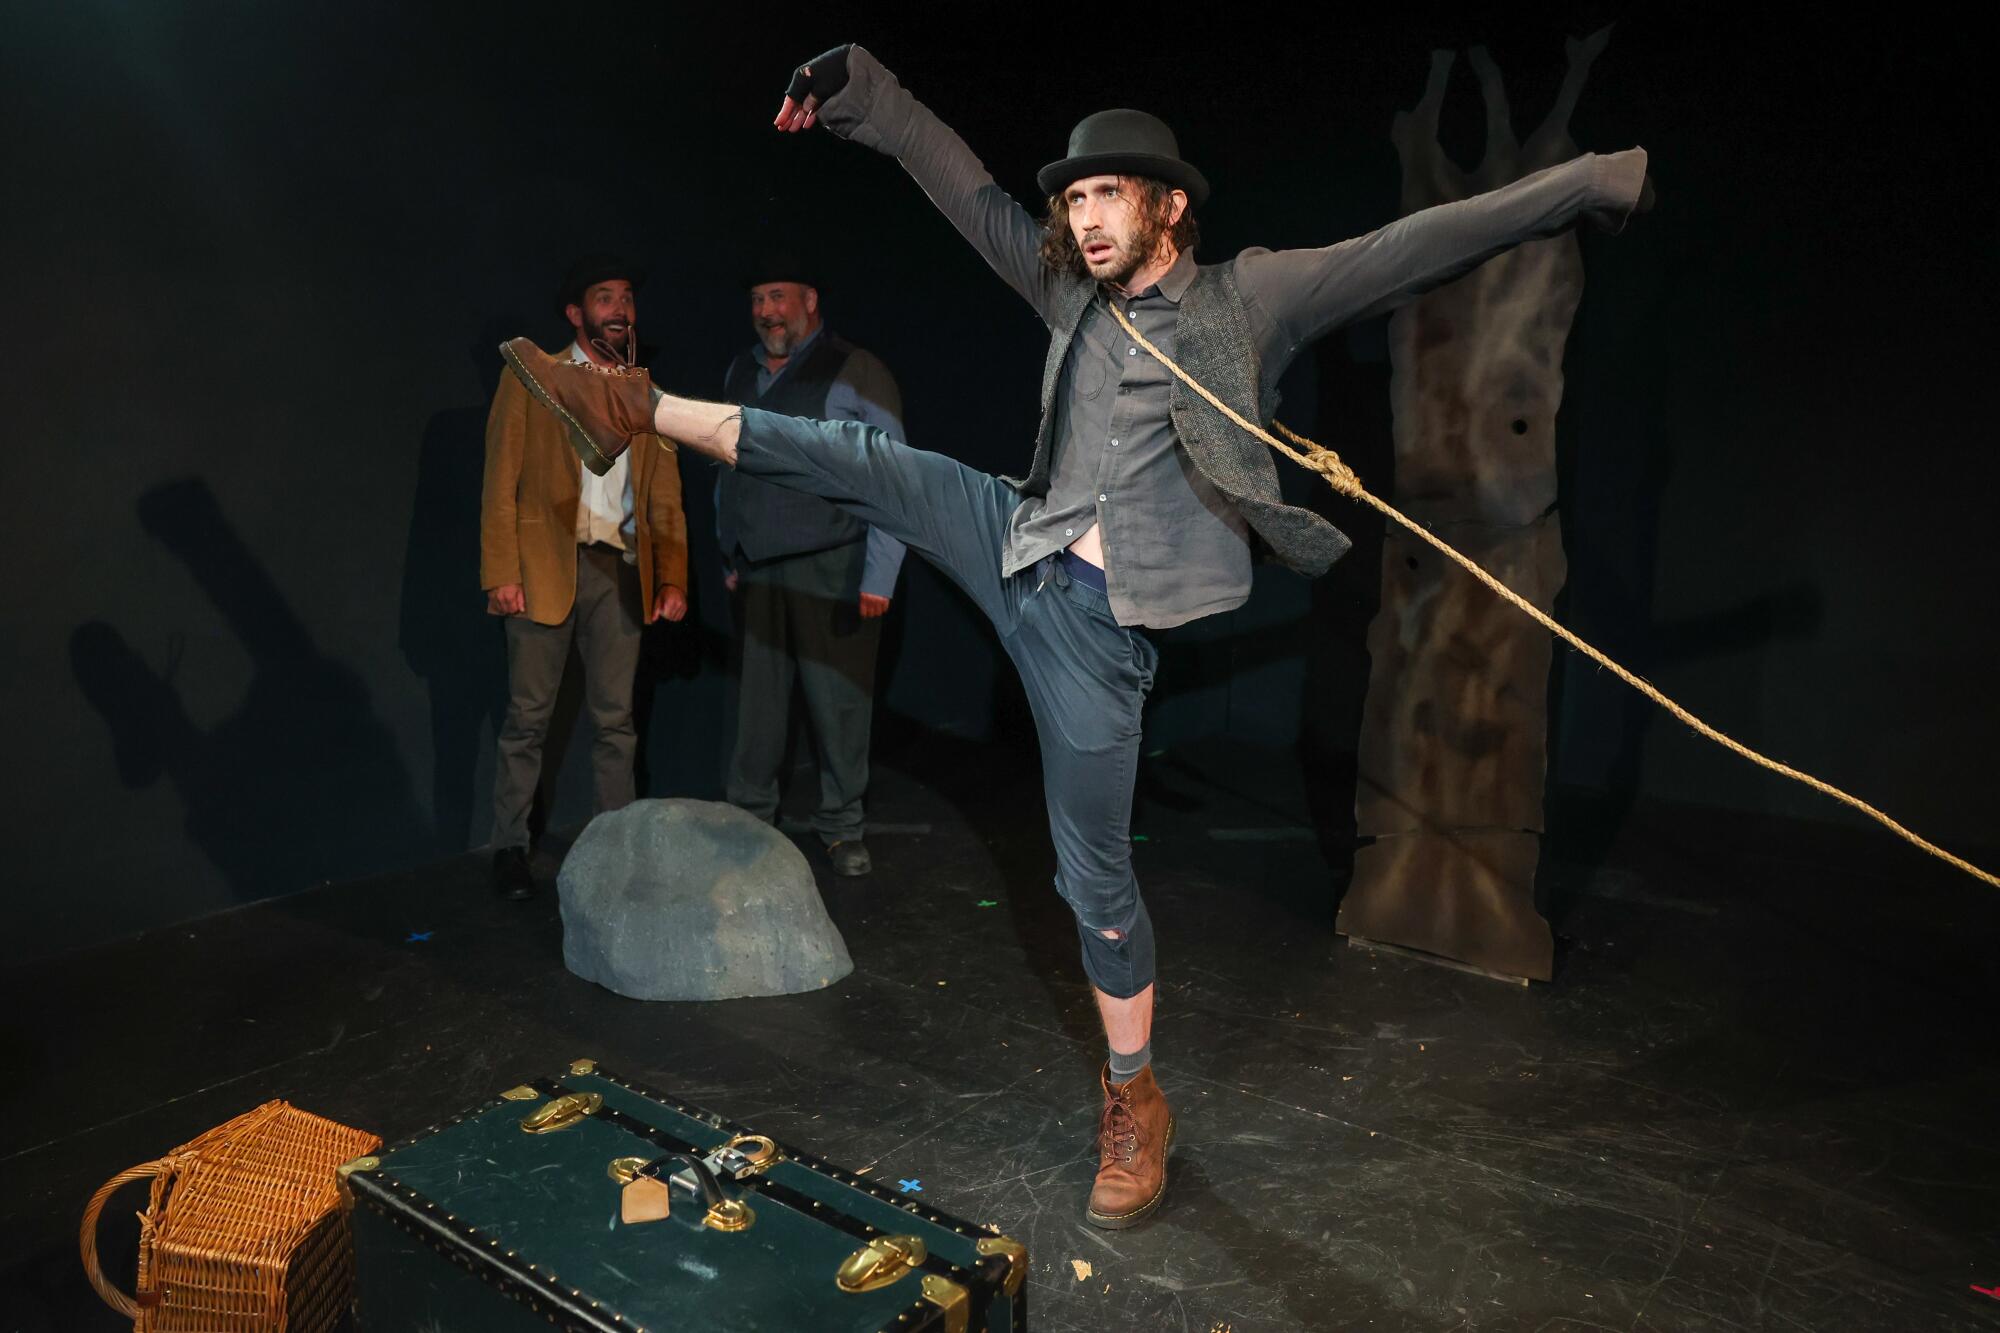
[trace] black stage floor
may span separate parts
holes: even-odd
[[[73,1233],[79,1207],[98,1182],[274,1095],[395,1138],[582,1054],[889,1182],[919,1181],[924,1200],[1018,1236],[1031,1247],[1033,1328],[1258,1333],[1290,1329],[2000,1329],[2000,1235],[2000,1061],[1991,1026],[2000,1010],[2000,896],[1872,833],[1640,808],[1604,838],[1589,811],[1561,808],[1544,870],[1560,944],[1558,982],[1529,989],[1345,945],[1331,927],[1348,845],[1313,833],[1294,759],[1220,750],[1153,760],[1142,787],[1136,851],[1164,962],[1156,1066],[1181,1119],[1166,1207],[1142,1230],[1108,1235],[1082,1225],[1101,1049],[1067,914],[1053,896],[1035,772],[1027,755],[931,742],[878,768],[874,877],[822,886],[857,964],[850,979],[812,996],[696,1006],[628,1002],[565,973],[553,896],[522,907],[490,899],[480,857],[307,893],[7,972],[0,1251],[6,1329],[117,1329],[80,1279]],[[131,1207],[106,1246],[129,1274]]]

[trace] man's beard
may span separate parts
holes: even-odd
[[[795,349],[799,340],[797,332],[788,324],[759,325],[758,334],[765,347],[767,355],[773,358],[788,358]]]
[[[620,359],[631,360],[630,344],[634,335],[633,325],[627,321],[624,328],[614,335],[606,330],[606,324],[596,323],[585,317],[584,330],[586,345],[596,347],[600,345],[610,348]]]
[[[1137,229],[1125,243],[1119,247],[1110,261],[1112,268],[1102,273],[1094,272],[1082,255],[1083,245],[1094,239],[1110,239],[1101,231],[1087,233],[1078,247],[1078,261],[1085,274],[1098,282],[1121,288],[1156,254],[1169,226],[1163,216],[1149,214],[1139,218]]]

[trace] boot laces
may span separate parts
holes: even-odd
[[[1115,1092],[1106,1101],[1100,1122],[1099,1143],[1101,1157],[1106,1159],[1115,1158],[1129,1166],[1137,1151],[1139,1135],[1138,1121],[1125,1096]]]

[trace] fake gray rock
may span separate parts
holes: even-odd
[[[574,973],[628,997],[653,1000],[706,1000],[799,993],[825,987],[853,970],[845,943],[828,917],[810,869],[800,851],[774,828],[729,804],[682,799],[643,800],[593,819],[568,854],[558,877],[566,966]]]

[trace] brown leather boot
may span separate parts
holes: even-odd
[[[1138,1224],[1156,1209],[1164,1196],[1167,1157],[1174,1133],[1174,1121],[1166,1101],[1155,1080],[1150,1064],[1127,1083],[1115,1085],[1109,1081],[1108,1062],[1099,1075],[1105,1099],[1099,1130],[1100,1165],[1087,1209],[1087,1218],[1096,1227],[1121,1230]]]
[[[550,356],[527,338],[515,338],[501,345],[500,352],[531,395],[565,424],[570,441],[587,469],[598,476],[606,473],[635,437],[653,432],[653,405],[650,377],[644,367],[608,369],[592,363]]]

